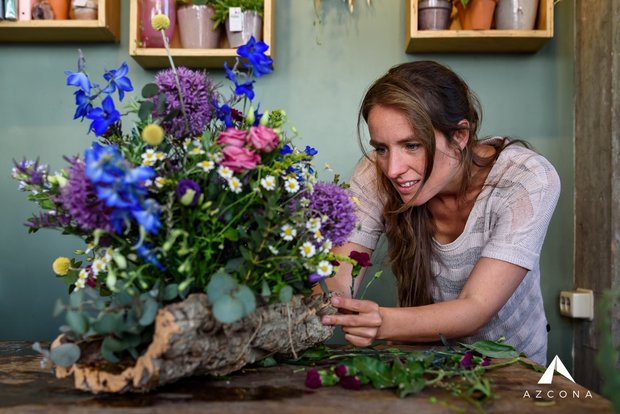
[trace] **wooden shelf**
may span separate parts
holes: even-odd
[[[16,43],[33,42],[118,42],[120,38],[120,0],[99,0],[98,7],[98,20],[58,20],[0,21],[0,42],[12,42]]]
[[[236,49],[228,48],[204,49],[186,49],[174,46],[180,43],[176,38],[178,34],[178,30],[172,41],[171,53],[176,66],[184,66],[197,69],[208,68],[215,68],[222,69],[225,61],[232,67],[237,56]],[[130,22],[129,45],[129,53],[144,69],[160,69],[169,67],[169,63],[165,48],[142,48],[138,25],[138,0],[130,0]],[[263,41],[269,45],[269,50],[265,53],[273,59],[274,39],[274,0],[264,0],[263,33]]]
[[[553,0],[540,0],[535,30],[418,30],[418,0],[407,0],[407,17],[406,28],[407,32],[405,45],[407,53],[464,53],[468,52],[491,53],[530,53],[538,51],[547,41],[553,37]]]

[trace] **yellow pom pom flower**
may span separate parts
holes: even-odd
[[[161,144],[164,138],[165,133],[162,127],[156,124],[149,124],[143,129],[142,133],[142,137],[143,141],[149,145],[154,146]]]
[[[59,257],[53,262],[52,266],[54,273],[60,276],[66,276],[71,268],[71,261],[69,258],[65,257]]]
[[[170,19],[164,14],[157,14],[151,18],[151,23],[152,27],[156,30],[162,31],[167,29],[170,25]]]

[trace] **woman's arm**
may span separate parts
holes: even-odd
[[[483,257],[478,261],[457,299],[425,306],[402,308],[393,308],[381,307],[374,302],[340,297],[331,298],[333,306],[343,310],[354,312],[354,314],[325,315],[322,320],[325,325],[342,325],[346,340],[357,346],[368,346],[376,339],[384,339],[417,342],[436,341],[442,335],[448,338],[454,338],[472,335],[491,320],[512,295],[527,273],[527,269],[504,261]]]

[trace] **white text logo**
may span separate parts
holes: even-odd
[[[568,379],[575,384],[574,380],[562,362],[557,355],[556,355],[538,382],[538,384],[551,384],[554,374],[555,370],[556,371],[563,376]]]

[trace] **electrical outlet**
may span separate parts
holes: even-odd
[[[594,307],[593,290],[578,288],[574,291],[561,291],[559,300],[560,312],[562,315],[574,318],[583,318],[593,320],[594,316]]]

